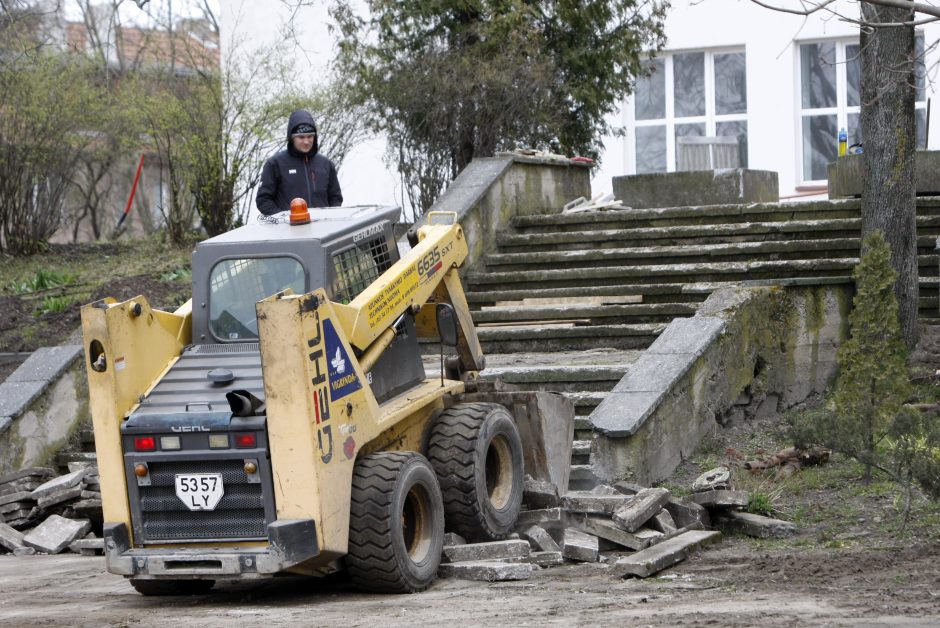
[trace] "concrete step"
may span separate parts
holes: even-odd
[[[860,202],[857,198],[835,201],[810,201],[784,204],[774,203],[674,207],[668,208],[610,209],[592,212],[519,216],[512,218],[512,226],[518,233],[554,232],[561,231],[582,230],[586,225],[601,228],[634,228],[668,226],[679,224],[717,224],[760,221],[766,222],[804,219],[855,218],[860,216]]]
[[[815,220],[839,218],[859,218],[861,209],[860,199],[844,199],[785,203],[765,203],[632,209],[613,209],[591,212],[518,216],[512,219],[513,228],[519,233],[578,231],[592,229],[660,227],[674,225],[697,225],[800,220]],[[924,216],[940,214],[940,197],[918,197],[917,215]]]
[[[590,463],[591,440],[575,440],[572,445],[572,459],[571,461],[573,465],[586,465]]]
[[[527,289],[501,289],[497,286],[491,288],[482,286],[480,290],[466,292],[467,299],[471,306],[492,305],[499,301],[509,301],[520,300],[536,296],[543,298],[552,298],[591,297],[637,295],[642,296],[643,303],[695,302],[704,300],[717,287],[725,284],[705,283],[621,283],[604,286],[596,286],[592,285],[556,288],[539,288],[537,295]]]
[[[589,490],[596,486],[598,482],[589,464],[577,464],[571,466],[569,478],[569,490]]]
[[[621,229],[595,229],[561,232],[553,231],[533,233],[504,233],[497,236],[497,244],[501,252],[516,252],[525,247],[550,247],[560,249],[606,248],[679,245],[689,243],[696,245],[750,241],[851,238],[860,235],[861,218],[835,218],[814,220],[792,220],[780,222],[746,222],[727,224],[683,225]],[[917,224],[920,235],[937,235],[940,231],[940,216],[917,216]]]
[[[698,304],[676,303],[658,303],[653,304],[601,305],[576,305],[502,306],[495,306],[473,312],[473,319],[476,324],[487,323],[506,323],[516,321],[553,321],[586,320],[592,323],[658,323],[671,321],[675,317],[694,316]]]
[[[649,346],[667,325],[664,321],[655,323],[576,325],[568,327],[554,325],[506,326],[495,327],[477,326],[477,332],[485,354],[498,353],[527,353],[541,351],[565,351],[589,349],[604,347],[616,349],[643,349]]]

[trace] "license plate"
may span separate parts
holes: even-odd
[[[175,479],[175,489],[177,497],[192,511],[210,511],[216,508],[224,493],[222,475],[221,473],[212,473],[210,474],[176,474]]]

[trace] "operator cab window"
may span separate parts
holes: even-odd
[[[209,314],[209,325],[211,333],[218,339],[224,341],[250,341],[259,338],[255,309],[256,302],[288,288],[297,294],[305,293],[305,273],[300,261],[290,257],[268,257],[266,258],[226,259],[215,265],[210,275]]]

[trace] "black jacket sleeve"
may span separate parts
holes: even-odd
[[[259,186],[256,195],[256,205],[260,212],[265,215],[271,215],[283,210],[277,206],[276,201],[279,184],[277,167],[273,159],[268,158],[263,167]]]
[[[343,202],[343,197],[338,179],[336,168],[331,160],[330,165],[329,183],[327,188],[328,202],[329,206],[332,207],[341,206]]]

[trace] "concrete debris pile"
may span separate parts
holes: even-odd
[[[708,530],[710,520],[708,511],[702,506],[672,498],[668,490],[661,488],[647,488],[623,482],[611,486],[601,485],[590,491],[573,491],[561,496],[554,484],[526,479],[524,496],[525,509],[520,514],[516,527],[518,539],[497,542],[466,544],[458,537],[448,534],[440,571],[440,576],[489,581],[524,579],[540,568],[571,562],[606,563],[611,571],[620,575],[648,576],[682,560],[694,549],[720,539],[721,532]]]
[[[730,469],[722,466],[708,471],[695,480],[689,500],[708,509],[716,526],[727,532],[736,532],[758,538],[777,538],[789,536],[796,533],[797,529],[794,523],[741,511],[748,506],[749,496],[747,492],[733,489]]]
[[[92,528],[100,529],[102,518],[100,484],[97,467],[87,463],[69,463],[69,473],[57,477],[52,469],[41,467],[28,468],[0,477],[0,552],[9,551],[19,555],[38,553],[55,554],[68,549],[82,553],[101,553],[103,547],[101,538],[95,538]]]

